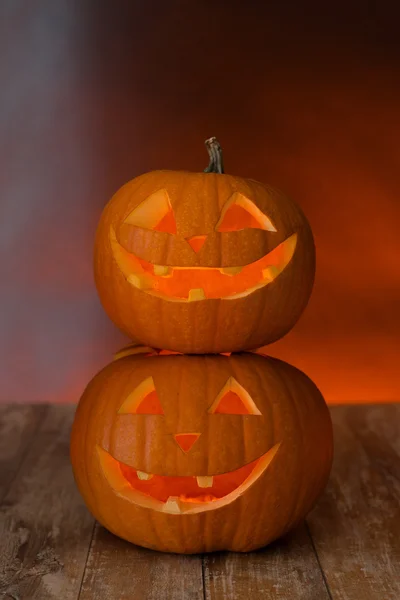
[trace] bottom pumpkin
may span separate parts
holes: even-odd
[[[222,355],[168,355],[143,348],[115,360],[94,377],[85,390],[77,409],[71,436],[71,460],[77,485],[89,509],[97,520],[114,534],[138,545],[157,550],[179,553],[194,553],[220,550],[249,551],[264,546],[292,528],[304,518],[325,486],[331,467],[333,450],[332,429],[329,411],[317,387],[306,375],[294,367],[277,359],[249,353]]]

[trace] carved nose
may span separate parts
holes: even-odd
[[[180,447],[184,452],[189,452],[189,451],[200,436],[200,434],[198,433],[180,433],[182,434],[178,434],[174,435],[175,440]]]
[[[192,248],[196,253],[200,251],[203,246],[207,236],[205,235],[199,235],[195,236],[187,237],[186,240]]]

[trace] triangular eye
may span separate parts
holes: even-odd
[[[161,189],[151,195],[137,206],[128,216],[125,220],[125,223],[139,227],[152,230],[173,234],[177,234],[176,222],[168,193],[165,189]]]
[[[215,409],[214,414],[249,414],[249,411],[241,399],[236,393],[229,390],[220,400],[218,404]]]
[[[153,230],[172,234],[176,234],[177,232],[176,221],[171,207],[170,209],[162,218],[158,223],[158,224],[153,227]]]
[[[230,377],[218,395],[209,409],[209,413],[214,414],[218,414],[245,415],[249,414],[254,415],[259,415],[261,414],[248,392],[239,384],[235,378]]]
[[[152,377],[148,377],[132,392],[131,392],[118,411],[118,414],[135,414],[160,415],[164,414],[161,404],[154,386],[154,382]]]
[[[225,205],[222,211],[221,216],[216,226],[216,231],[221,232],[228,232],[237,231],[249,228],[256,228],[276,232],[276,229],[268,217],[250,200],[236,191]]]
[[[154,390],[151,392],[141,400],[136,409],[136,414],[164,414],[160,401],[157,394],[156,390]]]

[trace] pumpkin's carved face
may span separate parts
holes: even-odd
[[[139,545],[174,552],[195,552],[222,549],[245,550],[261,546],[289,529],[309,510],[325,482],[330,467],[332,444],[329,415],[320,393],[305,375],[280,361],[255,355],[244,354],[233,356],[125,356],[103,370],[89,385],[79,405],[72,433],[71,457],[78,486],[94,516],[112,532]]]
[[[294,324],[308,300],[314,277],[314,248],[311,231],[304,216],[296,205],[278,192],[255,182],[218,174],[175,173],[166,171],[143,175],[121,189],[113,198],[104,212],[98,229],[95,257],[95,276],[100,297],[109,316],[128,334],[144,343],[187,353],[236,351],[261,346],[280,337]]]
[[[119,494],[136,505],[171,514],[191,514],[218,508],[227,505],[243,493],[264,473],[280,446],[278,441],[267,452],[239,467],[222,473],[211,471],[209,467],[204,474],[188,475],[181,476],[178,469],[170,475],[143,471],[136,465],[132,467],[132,461],[122,463],[98,444],[97,450],[102,470],[110,486]],[[202,432],[187,431],[184,419],[180,419],[183,432],[173,433],[174,428],[170,418],[170,426],[166,425],[165,411],[158,396],[153,377],[149,376],[138,385],[123,402],[116,416],[116,420],[126,414],[146,421],[145,428],[150,431],[156,427],[165,433],[165,452],[178,455],[175,462],[182,458],[182,451],[187,468],[199,462],[197,454],[207,455],[207,439],[201,438]],[[256,435],[257,425],[256,419],[263,416],[251,397],[235,378],[230,376],[210,406],[200,405],[196,412],[198,429],[214,429],[220,427],[225,428],[226,415],[235,416],[236,423],[242,422],[242,426],[248,429],[253,428]],[[209,426],[204,419],[216,419],[219,423]],[[174,413],[174,409],[168,402],[164,408]],[[191,413],[190,426],[196,422]],[[246,423],[242,418],[252,416]],[[151,444],[151,435],[145,442]],[[206,414],[200,415],[205,408]]]
[[[114,258],[129,284],[140,290],[167,301],[184,302],[198,302],[210,299],[224,299],[233,300],[244,297],[269,284],[284,270],[291,260],[296,248],[297,233],[293,233],[262,257],[248,264],[221,266],[202,266],[202,255],[207,256],[207,245],[223,244],[221,237],[237,232],[247,232],[252,229],[273,233],[278,232],[269,217],[260,210],[254,202],[239,192],[234,192],[224,205],[219,218],[212,230],[202,234],[173,239],[178,235],[177,222],[167,189],[163,188],[157,191],[133,209],[123,222],[121,230],[128,241],[130,229],[134,227],[163,234],[169,246],[186,244],[191,248],[193,266],[184,266],[179,264],[169,265],[154,264],[127,250],[119,243],[114,229],[110,227],[110,241]]]

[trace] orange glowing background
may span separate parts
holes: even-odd
[[[400,60],[399,15],[386,3],[378,3],[370,13],[366,2],[230,2],[94,1],[17,0],[1,3],[0,70],[0,241],[1,247],[0,374],[2,402],[76,402],[88,381],[127,340],[107,319],[96,296],[92,272],[93,239],[97,221],[107,200],[124,182],[140,173],[157,168],[203,170],[208,162],[203,140],[216,134],[224,150],[226,172],[265,181],[284,190],[301,204],[311,223],[317,246],[317,279],[310,304],[293,332],[267,350],[304,370],[315,381],[329,402],[391,401],[400,399],[399,357],[400,353]]]

